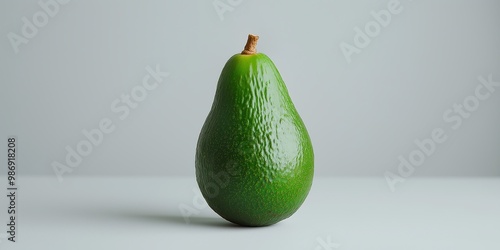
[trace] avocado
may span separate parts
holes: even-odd
[[[274,224],[291,216],[302,205],[311,187],[314,173],[314,156],[312,144],[306,128],[293,103],[283,80],[276,67],[269,57],[255,50],[259,36],[249,34],[244,52],[232,56],[225,65],[219,78],[213,103],[199,136],[195,158],[196,178],[200,189],[209,206],[224,219],[243,226],[265,226]]]

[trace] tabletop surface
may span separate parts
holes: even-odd
[[[9,242],[4,229],[0,231],[0,249],[142,249],[244,249],[407,249],[500,249],[500,178],[411,178],[398,185],[393,193],[383,178],[335,178],[317,177],[306,201],[293,216],[273,226],[253,228],[236,226],[222,219],[209,208],[202,198],[194,178],[181,177],[67,177],[60,184],[55,177],[22,177],[18,179],[17,201],[16,243]],[[8,221],[8,198],[5,194],[0,199],[2,205],[0,222]]]

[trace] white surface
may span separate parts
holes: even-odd
[[[24,17],[29,20],[43,9],[37,4],[54,0],[2,0],[0,4],[0,112],[2,119],[0,139],[14,134],[20,138],[24,164],[19,174],[54,174],[51,165],[55,162],[65,164],[66,145],[74,149],[85,137],[81,131],[97,128],[101,119],[109,118],[116,126],[77,168],[79,174],[102,176],[131,175],[191,175],[194,152],[198,135],[211,106],[220,72],[228,58],[242,50],[248,33],[260,34],[258,50],[271,58],[281,73],[295,105],[306,125],[314,145],[316,170],[319,175],[381,176],[385,171],[397,169],[399,155],[406,157],[415,149],[414,140],[428,138],[433,128],[443,128],[449,137],[415,174],[422,176],[500,176],[500,111],[500,87],[478,106],[456,131],[449,128],[455,123],[443,121],[443,113],[475,93],[478,77],[492,75],[493,81],[500,81],[500,1],[492,0],[400,0],[402,12],[391,16],[391,22],[348,63],[339,46],[344,42],[353,46],[357,27],[363,30],[375,20],[371,12],[386,11],[391,0],[332,1],[328,0],[192,0],[188,1],[156,0],[73,1],[61,6],[57,14],[26,44],[21,44],[16,55],[7,36],[11,32],[21,35]],[[145,68],[157,66],[171,74],[157,88],[148,92],[147,97],[121,121],[122,112],[111,111],[112,103],[123,95],[130,95],[148,73]],[[214,7],[213,2],[238,3],[220,19]],[[0,153],[6,144],[0,142]]]
[[[220,218],[207,207],[202,208],[197,216],[193,216],[187,225],[179,211],[180,204],[193,207],[194,189],[198,190],[194,178],[94,178],[82,177],[66,178],[63,183],[58,183],[54,177],[21,177],[18,183],[20,190],[18,243],[13,244],[2,239],[0,249],[163,249],[324,249],[318,241],[330,241],[340,244],[339,249],[455,249],[500,249],[498,238],[500,234],[500,178],[452,179],[427,179],[411,178],[399,185],[395,193],[391,193],[383,178],[360,179],[317,178],[307,200],[294,216],[273,226],[260,228],[246,228],[233,225]],[[5,207],[5,195],[1,204]],[[2,213],[2,221],[8,218]]]

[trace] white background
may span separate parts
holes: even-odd
[[[1,1],[0,6],[0,82],[1,139],[13,134],[18,137],[20,175],[55,175],[51,165],[56,162],[66,165],[66,146],[74,148],[85,138],[81,130],[98,128],[100,119],[109,118],[116,127],[72,172],[65,175],[177,175],[194,176],[194,154],[199,131],[211,106],[218,78],[224,64],[230,56],[242,50],[248,33],[260,34],[258,50],[272,58],[286,82],[291,96],[309,131],[315,149],[316,175],[357,175],[382,177],[386,171],[397,172],[400,155],[406,158],[417,148],[413,140],[429,138],[433,129],[442,128],[448,138],[414,171],[414,176],[488,176],[500,174],[500,91],[493,92],[456,130],[450,129],[454,122],[443,121],[443,114],[456,103],[462,103],[466,97],[473,95],[480,75],[500,82],[500,3],[496,1],[400,1],[400,14],[392,14],[391,19],[359,54],[353,54],[349,64],[339,46],[343,42],[353,45],[356,26],[363,30],[366,24],[375,20],[370,11],[387,10],[389,1],[244,1],[220,1],[231,8],[219,16],[212,1],[72,1],[60,7],[26,44],[19,44],[17,54],[7,35],[11,32],[21,36],[25,17],[31,22],[44,9],[35,1]],[[129,94],[147,73],[147,66],[171,73],[156,89],[149,91],[147,97],[122,121],[110,105],[123,94]],[[0,143],[3,153],[7,143]]]

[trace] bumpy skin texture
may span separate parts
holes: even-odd
[[[234,223],[247,226],[264,226],[276,223],[292,215],[303,203],[312,185],[314,158],[312,145],[307,131],[289,96],[288,91],[278,71],[273,63],[266,55],[260,53],[252,55],[236,54],[228,60],[220,76],[213,105],[199,136],[195,159],[197,181],[203,195],[210,207],[223,218]]]

